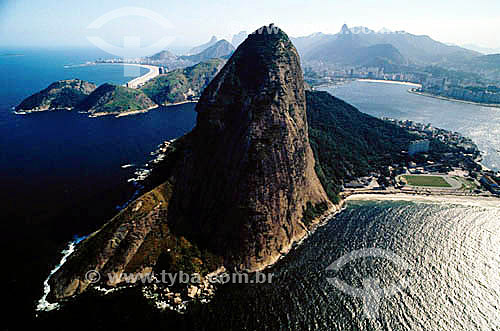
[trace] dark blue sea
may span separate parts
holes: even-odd
[[[36,204],[40,213],[48,212],[41,202],[48,200],[62,203],[78,203],[83,198],[90,197],[110,189],[118,183],[125,182],[135,172],[135,166],[123,170],[120,165],[129,164],[142,165],[150,158],[149,154],[162,141],[182,135],[193,127],[195,118],[192,105],[175,106],[152,111],[146,114],[117,118],[110,117],[95,119],[73,112],[47,112],[28,115],[14,115],[10,109],[28,96],[48,86],[51,82],[63,79],[78,78],[100,84],[107,82],[123,84],[134,77],[124,77],[123,67],[119,65],[102,65],[66,67],[94,60],[105,55],[98,51],[83,49],[21,50],[0,50],[0,135],[0,172],[3,186],[2,201],[8,201],[7,206],[12,207],[19,201]],[[32,206],[25,205],[24,212],[34,211]],[[145,72],[141,67],[141,75]]]
[[[2,211],[1,231],[3,235],[1,246],[6,268],[2,275],[5,280],[2,284],[12,296],[17,311],[25,312],[31,309],[35,299],[41,292],[41,282],[59,257],[58,252],[72,237],[87,234],[95,230],[117,212],[117,207],[127,203],[137,188],[126,180],[133,177],[137,167],[142,166],[151,159],[150,153],[162,142],[182,135],[192,129],[195,119],[194,105],[190,104],[159,108],[144,114],[116,118],[112,117],[91,118],[75,112],[45,112],[26,115],[14,115],[11,109],[25,98],[58,80],[77,78],[100,84],[107,82],[122,85],[134,77],[124,77],[123,65],[104,65],[82,66],[78,65],[107,55],[95,50],[81,49],[1,49],[0,54],[0,207]],[[121,168],[126,164],[135,164],[133,167]]]

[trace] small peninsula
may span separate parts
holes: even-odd
[[[139,88],[133,88],[105,83],[97,87],[95,84],[78,79],[66,80],[55,82],[45,89],[23,100],[15,109],[16,114],[27,114],[35,112],[57,110],[75,110],[83,113],[87,113],[92,117],[108,115],[122,116],[143,113],[158,107],[186,102],[196,101],[200,96],[203,90],[220,70],[226,61],[214,58],[183,69],[177,69],[154,77]]]
[[[27,98],[23,101],[15,108],[15,112],[19,114],[25,114],[35,112],[51,110],[72,110],[77,107],[80,103],[96,89],[96,85],[92,83],[77,79],[73,79],[71,80],[62,80],[51,84],[45,89]]]

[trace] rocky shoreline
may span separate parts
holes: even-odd
[[[146,113],[151,110],[159,107],[155,105],[145,109],[140,110],[136,110],[125,112],[101,112],[93,113],[89,114],[89,117],[92,118],[106,116],[111,116],[115,115],[115,119],[116,118],[133,115],[141,114]]]
[[[74,107],[65,107],[63,108],[52,108],[54,109],[46,108],[35,108],[28,110],[13,110],[13,112],[11,113],[18,115],[28,115],[34,113],[39,113],[49,111],[70,111],[74,110]]]

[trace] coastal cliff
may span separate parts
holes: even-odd
[[[304,85],[299,57],[295,48],[284,32],[278,30],[276,34],[265,29],[260,33],[251,34],[239,47],[221,71],[205,90],[196,108],[198,114],[197,125],[190,135],[188,153],[183,155],[174,186],[174,194],[170,202],[172,214],[171,224],[183,234],[225,258],[225,263],[231,268],[253,271],[261,269],[274,262],[308,232],[308,226],[303,221],[304,212],[311,206],[317,206],[325,211],[332,207],[314,171],[314,158],[309,144]]]
[[[196,108],[198,115],[196,127],[191,132],[177,140],[169,146],[165,160],[153,171],[153,179],[162,183],[136,200],[100,229],[81,242],[65,264],[50,279],[50,299],[56,300],[82,293],[92,284],[85,276],[89,270],[97,270],[103,275],[109,272],[146,274],[156,270],[195,272],[205,275],[222,267],[231,270],[258,271],[273,263],[308,233],[323,216],[336,208],[329,200],[316,174],[314,156],[309,144],[304,83],[298,54],[287,35],[275,27],[264,27],[248,37],[238,48],[223,68],[204,91]],[[101,279],[98,285],[117,286],[121,280]]]

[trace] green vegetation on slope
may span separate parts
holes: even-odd
[[[203,90],[216,75],[226,61],[219,59],[212,59],[186,68],[178,69],[150,80],[140,89],[134,89],[105,83],[97,88],[94,84],[75,79],[71,80],[55,82],[45,89],[25,99],[15,110],[22,111],[41,111],[55,109],[77,109],[94,115],[117,114],[149,110],[156,105],[163,105],[187,101],[194,101],[199,98]]]
[[[340,191],[344,179],[348,180],[367,175],[372,171],[383,171],[383,166],[399,161],[400,152],[407,148],[409,142],[416,138],[405,130],[376,118],[360,112],[352,106],[332,96],[326,92],[306,92],[307,100],[307,110],[310,142],[313,149],[316,161],[316,171],[330,199],[334,202],[338,201],[337,195]]]
[[[190,67],[175,70],[163,75],[161,75],[147,82],[141,89],[146,95],[159,105],[163,105],[186,101],[195,100],[200,96],[202,91],[215,76],[223,65],[224,61],[220,59],[212,59],[205,62],[200,63]]]
[[[118,113],[146,110],[156,105],[141,91],[121,86],[117,86],[106,83],[100,86],[81,103],[78,108],[84,111],[87,111],[94,114],[99,113],[120,114]]]
[[[405,129],[363,113],[345,102],[325,92],[313,92],[307,91],[307,113],[309,128],[309,137],[316,161],[316,172],[324,188],[332,202],[338,202],[338,194],[341,190],[343,182],[367,175],[373,172],[388,176],[388,166],[394,163],[404,162],[407,156],[400,152],[406,150],[410,142],[416,140],[418,136],[411,134]],[[431,143],[431,149],[437,153],[451,152],[450,147],[434,139]]]
[[[54,82],[45,89],[32,95],[21,102],[16,108],[17,111],[47,110],[58,109],[71,109],[75,107],[85,99],[90,93],[96,89],[96,85],[88,82],[76,79]]]

